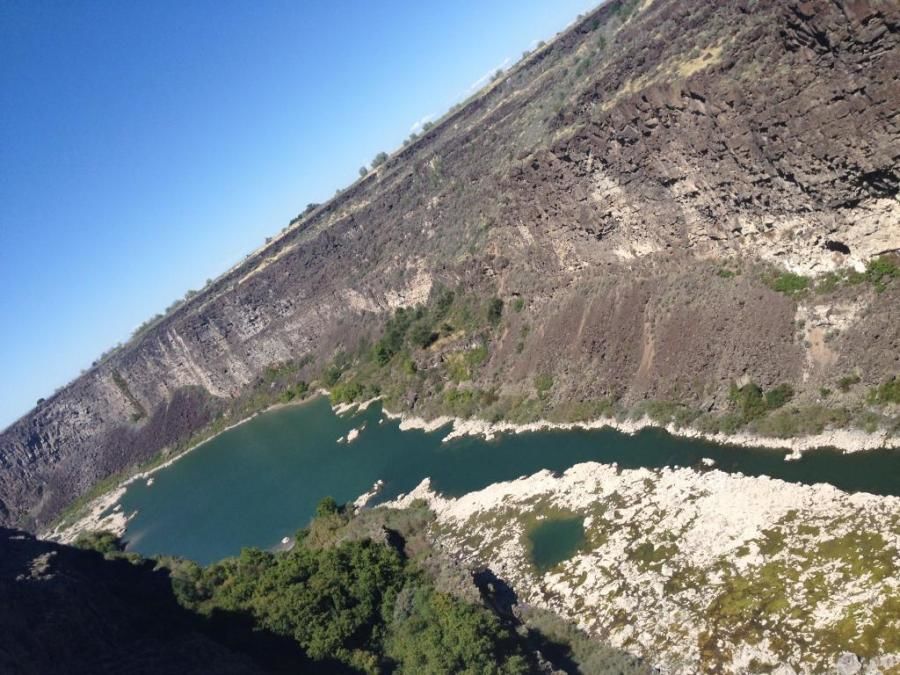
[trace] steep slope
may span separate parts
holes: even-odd
[[[167,573],[153,571],[154,563],[132,564],[125,560],[106,560],[98,553],[40,541],[22,532],[0,528],[0,672],[18,675],[50,673],[196,673],[247,674],[269,672],[295,672],[309,663],[305,656],[295,645],[279,649],[284,641],[252,632],[249,624],[224,630],[226,621],[214,629],[212,624],[177,604]],[[285,671],[257,663],[244,649],[255,644],[257,653],[267,651],[273,659],[284,658]]]
[[[611,398],[628,407],[646,400],[670,400],[713,411],[727,408],[730,383],[753,381],[765,389],[789,382],[799,402],[815,403],[844,376],[859,382],[833,397],[849,404],[900,371],[900,284],[835,275],[816,292],[793,293],[795,276],[863,267],[877,256],[900,248],[900,45],[900,7],[890,0],[780,1],[631,0],[609,2],[518,64],[503,78],[330,202],[298,220],[261,250],[6,430],[0,437],[0,521],[40,528],[97,481],[184,443],[260,382],[267,368],[294,358],[305,380],[314,378],[337,350],[354,351],[362,338],[376,337],[387,311],[424,302],[438,285],[523,302],[524,310],[500,331],[474,381],[510,392],[530,390],[536,374],[553,375],[551,405]]]

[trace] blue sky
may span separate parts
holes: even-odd
[[[324,201],[356,178],[358,168],[381,150],[396,148],[417,121],[440,114],[468,94],[473,83],[543,39],[548,39],[596,0],[459,0],[449,3],[254,0],[121,2],[4,0],[0,5],[0,392],[0,428],[7,425],[56,388],[74,377],[104,350],[127,337],[144,320],[235,263],[312,202]]]

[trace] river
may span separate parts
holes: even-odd
[[[503,435],[490,441],[470,436],[443,443],[447,428],[433,432],[399,430],[399,421],[385,418],[378,403],[357,414],[336,415],[322,396],[304,404],[271,410],[214,438],[154,475],[152,486],[142,479],[131,484],[121,501],[126,513],[137,512],[125,534],[129,549],[148,555],[172,554],[207,563],[235,553],[248,546],[269,548],[307,524],[319,499],[329,494],[339,502],[351,501],[371,488],[376,479],[385,483],[376,501],[390,499],[413,489],[424,477],[431,477],[433,488],[452,497],[544,469],[560,471],[583,461],[615,462],[622,468],[677,466],[702,466],[702,458],[714,459],[716,469],[748,475],[765,475],[801,483],[829,483],[844,490],[900,495],[900,451],[880,450],[845,455],[827,448],[808,453],[799,461],[784,462],[785,451],[721,446],[697,440],[674,437],[662,430],[646,429],[632,436],[609,429],[586,431],[550,431]],[[351,444],[337,440],[365,424],[365,428]]]

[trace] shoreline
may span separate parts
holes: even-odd
[[[400,420],[400,430],[421,430],[429,433],[452,424],[452,430],[441,440],[445,442],[466,436],[483,438],[488,442],[500,434],[514,434],[547,431],[597,430],[607,428],[630,436],[648,428],[662,429],[674,437],[700,440],[722,446],[749,448],[757,448],[788,451],[784,461],[799,460],[804,452],[826,449],[835,449],[845,454],[874,450],[900,448],[900,437],[892,437],[885,431],[870,433],[856,429],[840,429],[828,430],[818,434],[792,438],[783,438],[763,436],[748,433],[728,434],[719,433],[709,434],[690,427],[677,427],[673,424],[662,425],[645,416],[637,420],[619,420],[615,418],[601,418],[584,422],[552,422],[544,420],[522,424],[507,422],[491,422],[475,418],[466,419],[444,415],[429,420],[406,413],[394,413],[383,408],[386,418]]]
[[[900,448],[900,437],[890,437],[886,431],[871,433],[856,429],[835,429],[818,434],[794,438],[767,437],[746,433],[732,434],[710,434],[688,427],[675,428],[674,424],[662,425],[645,416],[637,420],[619,420],[613,417],[577,422],[552,422],[545,420],[522,424],[507,422],[491,422],[476,418],[464,419],[443,414],[430,420],[412,414],[391,412],[382,405],[383,418],[400,421],[400,431],[417,430],[431,433],[448,426],[452,427],[441,442],[464,437],[480,437],[489,442],[501,434],[532,433],[542,431],[590,431],[608,428],[631,436],[647,428],[660,429],[675,437],[698,440],[726,447],[767,449],[786,451],[784,461],[800,460],[804,452],[828,449],[834,449],[846,454],[872,450]],[[83,532],[106,528],[122,537],[135,513],[126,515],[120,509],[101,517],[102,513],[115,505],[133,482],[150,479],[157,472],[169,467],[190,453],[224,433],[245,424],[259,415],[283,408],[308,404],[331,393],[321,387],[301,401],[277,402],[232,424],[159,464],[129,476],[85,505],[83,515],[65,528],[59,522],[38,535],[42,538],[65,543],[73,541]],[[362,412],[382,398],[376,397],[361,402],[330,404],[333,413],[338,416]]]
[[[141,480],[148,480],[157,472],[169,467],[195,450],[226,432],[249,422],[259,415],[282,408],[307,404],[328,393],[319,388],[313,395],[299,401],[277,402],[248,416],[226,427],[207,438],[202,440],[163,462],[148,469],[140,471],[122,480],[83,506],[83,514],[66,527],[60,522],[55,523],[43,532],[37,534],[38,538],[61,543],[73,543],[81,533],[99,530],[108,530],[121,537],[127,529],[127,525],[137,512],[126,515],[119,509],[104,517],[100,515],[119,501],[131,484]]]

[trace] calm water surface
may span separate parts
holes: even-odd
[[[623,468],[678,466],[699,466],[703,457],[713,458],[718,469],[750,475],[768,475],[797,483],[827,482],[845,490],[900,495],[900,452],[878,451],[844,455],[832,450],[815,451],[796,462],[784,462],[784,451],[723,447],[700,441],[672,437],[663,431],[647,429],[631,437],[608,429],[592,431],[551,431],[502,436],[492,441],[467,437],[442,444],[447,428],[431,433],[399,430],[399,421],[383,419],[379,404],[353,416],[336,417],[326,399],[320,398],[303,405],[282,408],[258,416],[204,444],[169,467],[155,474],[152,487],[142,481],[131,484],[121,502],[126,512],[138,511],[126,534],[129,549],[146,554],[175,554],[207,563],[236,553],[244,546],[270,547],[307,524],[319,499],[329,494],[339,502],[352,501],[380,479],[386,482],[379,500],[391,499],[414,488],[424,477],[431,477],[434,488],[452,497],[544,469],[560,471],[583,461],[616,462]],[[365,428],[353,444],[337,443],[337,439],[365,423]]]
[[[584,542],[585,537],[584,526],[584,519],[580,517],[564,517],[544,520],[532,529],[528,534],[531,557],[538,570],[542,571],[547,570],[575,554]]]

